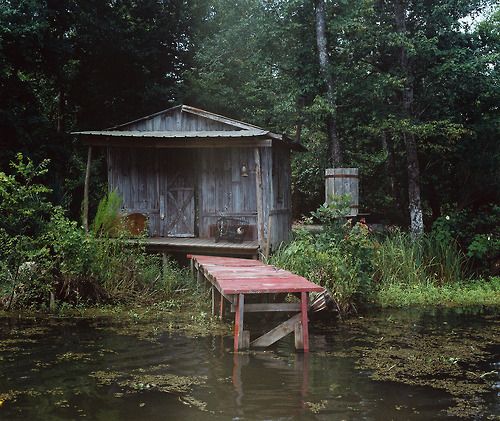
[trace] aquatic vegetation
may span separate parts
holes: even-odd
[[[67,352],[62,354],[58,354],[56,358],[58,362],[71,361],[92,361],[92,355],[89,353],[81,353]]]
[[[489,280],[480,280],[450,284],[441,285],[437,285],[431,282],[424,283],[417,286],[398,283],[382,284],[376,294],[376,302],[383,307],[432,306],[472,306],[477,305],[496,306],[500,306],[500,277],[494,277]]]
[[[90,374],[96,381],[98,385],[105,386],[117,385],[121,388],[121,392],[115,392],[114,395],[118,399],[130,394],[147,391],[155,391],[164,393],[180,395],[181,401],[186,404],[197,408],[203,411],[206,411],[206,403],[196,399],[189,395],[194,387],[205,383],[207,378],[202,376],[182,376],[164,372],[169,367],[162,364],[145,369],[140,369],[120,372],[114,371],[98,371]]]
[[[367,316],[362,318],[348,320],[342,328],[350,331],[359,343],[348,350],[331,355],[356,358],[356,367],[361,370],[367,370],[373,380],[394,382],[417,386],[424,386],[445,391],[453,396],[455,404],[446,411],[450,415],[468,418],[476,416],[484,410],[483,394],[491,392],[493,381],[480,363],[492,357],[490,347],[500,343],[500,322],[495,316],[485,317],[486,323],[481,326],[465,328],[454,328],[446,323],[441,327],[424,328],[418,323],[410,323],[406,320],[383,319]]]
[[[319,402],[305,402],[310,411],[316,414],[320,412],[321,410],[326,408],[328,403],[328,401],[326,400],[322,400]]]
[[[218,336],[189,338],[181,324],[190,322],[194,315],[189,311],[182,317],[174,312],[141,311],[138,307],[117,315],[92,313],[92,318],[44,318],[44,325],[50,327],[45,336],[28,336],[26,342],[14,342],[23,339],[23,330],[34,332],[29,328],[40,321],[19,319],[9,327],[5,318],[0,333],[0,340],[20,348],[18,352],[8,354],[11,359],[0,361],[2,376],[0,380],[0,417],[29,419],[33,406],[46,418],[97,417],[94,408],[115,413],[106,419],[125,419],[131,408],[148,410],[148,416],[164,416],[164,411],[172,409],[180,419],[203,417],[205,412],[224,418],[237,416],[264,419],[285,418],[295,414],[306,419],[316,416],[338,419],[406,419],[414,414],[428,419],[446,414],[487,419],[494,411],[491,402],[495,393],[491,386],[498,378],[497,370],[490,363],[494,357],[494,345],[500,342],[500,321],[493,310],[480,313],[473,309],[384,311],[346,319],[343,323],[312,323],[311,334],[315,349],[307,357],[291,352],[293,340],[269,351],[252,350],[238,355],[227,353],[228,337]],[[401,394],[393,397],[390,392],[404,387]],[[177,328],[169,332],[168,323]],[[29,350],[33,355],[22,355]]]

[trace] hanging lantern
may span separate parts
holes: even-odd
[[[248,168],[246,164],[244,162],[241,167],[240,176],[243,177],[247,177],[249,176],[248,172]]]

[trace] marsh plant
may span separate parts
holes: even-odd
[[[434,232],[415,237],[399,229],[377,234],[372,232],[364,222],[355,222],[341,215],[346,207],[346,198],[341,198],[328,205],[321,206],[307,221],[316,220],[322,224],[322,230],[318,232],[307,229],[305,225],[294,232],[293,240],[288,244],[280,247],[270,259],[271,263],[297,273],[327,288],[335,301],[340,312],[354,311],[361,305],[371,303],[386,305],[412,305],[411,297],[416,298],[415,304],[486,303],[500,302],[498,278],[485,279],[474,282],[470,281],[469,260],[453,237],[445,237]],[[467,301],[460,296],[465,291],[477,301]],[[461,291],[451,295],[450,291]],[[421,292],[417,298],[415,291]]]
[[[311,215],[323,225],[323,230],[316,234],[303,227],[295,232],[293,241],[287,245],[280,247],[270,260],[271,263],[299,274],[327,288],[335,301],[339,310],[344,313],[355,310],[357,305],[371,296],[373,287],[372,277],[373,273],[373,256],[376,246],[365,223],[354,223],[350,220],[342,217],[348,207],[348,197],[342,197],[337,201],[333,201],[327,205],[323,205]]]
[[[445,241],[437,237],[433,233],[421,235],[417,239],[397,228],[378,243],[373,262],[375,271],[374,280],[383,284],[389,284],[393,283],[411,285],[422,285],[428,283],[433,283],[438,285],[449,284],[462,281],[465,275],[466,265],[466,260],[464,255],[453,240]]]
[[[0,212],[2,216],[0,223],[0,299],[4,308],[39,308],[48,307],[50,302],[81,304],[128,302],[142,302],[155,299],[165,299],[190,278],[173,262],[145,252],[145,246],[140,238],[128,242],[127,233],[119,223],[119,212],[122,200],[116,192],[112,192],[101,201],[90,232],[86,233],[78,223],[69,219],[62,208],[54,205],[47,199],[51,191],[38,181],[46,174],[48,161],[36,165],[30,160],[18,154],[17,161],[11,164],[13,174],[8,175],[0,171]]]

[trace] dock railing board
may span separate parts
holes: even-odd
[[[276,268],[256,260],[202,255],[186,255],[190,260],[193,274],[199,282],[206,280],[210,283],[212,291],[212,313],[214,317],[218,311],[220,319],[223,315],[225,301],[229,302],[231,311],[235,313],[234,336],[234,352],[252,347],[268,347],[290,333],[295,332],[295,346],[297,350],[309,351],[308,320],[307,312],[308,308],[308,293],[313,292],[323,292],[324,288],[311,282],[305,278],[285,270]],[[251,312],[299,312],[292,317],[250,342],[250,332],[244,329],[244,314]],[[290,293],[300,294],[300,303],[259,303],[245,304],[245,296],[251,294],[287,294]]]

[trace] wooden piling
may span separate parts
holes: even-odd
[[[92,146],[89,146],[88,149],[86,170],[84,186],[83,211],[83,216],[82,216],[84,228],[87,233],[89,230],[89,224],[88,220],[89,214],[89,190],[90,174],[91,166],[92,150]]]

